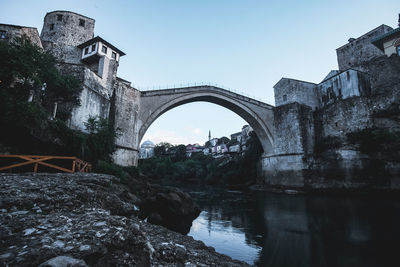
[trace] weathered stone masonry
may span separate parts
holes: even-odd
[[[359,146],[349,143],[348,135],[371,129],[376,129],[393,133],[400,131],[400,57],[394,55],[388,57],[371,43],[374,38],[392,30],[389,26],[383,25],[356,39],[351,38],[348,44],[337,49],[339,70],[333,70],[318,84],[283,78],[274,86],[276,107],[274,111],[274,155],[262,156],[263,175],[259,182],[271,186],[297,187],[315,189],[361,188],[400,189],[400,164],[393,158],[388,158],[383,155],[374,155],[362,153]]]
[[[46,14],[40,39],[36,29],[12,25],[0,24],[0,31],[2,38],[25,35],[39,46],[51,52],[57,58],[59,69],[63,72],[72,74],[80,80],[83,89],[80,97],[81,105],[73,109],[69,124],[71,128],[85,131],[84,124],[91,115],[110,119],[120,134],[116,141],[117,149],[113,157],[115,162],[123,166],[137,165],[140,142],[148,128],[157,118],[167,111],[180,105],[196,101],[206,101],[228,108],[246,120],[252,127],[260,139],[264,152],[261,160],[262,174],[258,182],[269,186],[305,188],[356,188],[369,186],[387,188],[400,188],[399,163],[385,157],[384,180],[370,175],[371,167],[382,161],[381,157],[363,154],[357,146],[348,142],[347,135],[361,130],[373,128],[388,130],[390,132],[400,131],[400,112],[399,108],[400,80],[400,57],[393,55],[389,58],[382,52],[381,42],[392,42],[388,35],[399,30],[382,25],[356,39],[349,39],[349,43],[337,49],[339,70],[333,70],[318,84],[283,77],[274,87],[276,108],[258,101],[223,89],[211,86],[200,86],[149,91],[142,92],[132,87],[131,83],[116,76],[120,58],[126,54],[100,37],[94,37],[95,20],[70,11],[55,11]],[[400,41],[395,39],[392,46]]]

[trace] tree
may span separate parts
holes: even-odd
[[[19,38],[14,41],[9,43],[4,42],[0,42],[0,71],[0,86],[2,90],[7,90],[11,93],[27,100],[30,94],[34,92],[34,101],[40,104],[51,112],[55,101],[64,104],[69,104],[70,106],[79,105],[79,97],[81,90],[78,80],[72,76],[61,74],[56,65],[56,59],[50,53],[46,52],[39,47],[31,43],[28,39],[23,38]]]
[[[0,139],[3,144],[13,147],[13,150],[23,153],[27,153],[32,150],[45,149],[47,147],[39,144],[40,142],[53,143],[59,137],[50,135],[48,128],[49,128],[51,113],[54,106],[54,101],[58,101],[61,107],[63,104],[70,106],[69,113],[73,106],[79,104],[79,96],[81,88],[75,78],[70,76],[61,74],[56,67],[56,61],[54,57],[37,46],[30,43],[27,39],[20,38],[10,42],[0,42],[0,130]],[[58,115],[66,115],[61,119],[65,120],[69,114],[66,113]],[[34,101],[28,101],[32,95]]]
[[[165,142],[160,142],[162,143],[157,144],[154,149],[154,156],[157,157],[163,156],[166,155],[167,151],[171,148],[173,147],[173,145],[169,143]]]
[[[224,136],[220,138],[219,137],[219,141],[218,139],[217,145],[224,144],[228,144],[230,140],[230,139]]]
[[[88,121],[84,124],[88,133],[86,141],[87,153],[88,154],[84,155],[86,159],[96,164],[99,160],[107,161],[111,161],[111,156],[115,149],[115,139],[118,135],[117,133],[107,119],[102,118],[98,117],[89,117]]]
[[[175,161],[184,161],[186,158],[186,146],[184,145],[177,145],[179,146],[175,146],[175,153],[174,157]]]

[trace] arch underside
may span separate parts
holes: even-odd
[[[207,102],[216,104],[226,108],[232,111],[244,119],[252,127],[259,138],[264,150],[265,155],[272,153],[273,136],[269,128],[261,117],[257,114],[243,101],[239,101],[228,95],[215,93],[215,91],[211,92],[197,92],[195,94],[191,93],[180,95],[170,100],[166,101],[157,108],[143,122],[143,124],[139,131],[139,144],[145,133],[152,123],[160,116],[166,112],[176,107],[193,102]]]

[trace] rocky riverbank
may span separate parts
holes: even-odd
[[[157,195],[162,198],[169,194],[180,199],[179,193],[166,189],[159,194],[150,193],[151,201],[142,200],[131,193],[129,189],[113,176],[100,174],[0,174],[0,265],[19,266],[67,266],[68,262],[72,266],[229,266],[249,266],[245,263],[234,260],[227,256],[216,253],[214,249],[206,246],[202,242],[169,230],[161,226],[153,225],[138,218],[140,206],[144,201],[148,203],[157,199]]]

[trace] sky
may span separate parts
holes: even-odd
[[[270,104],[274,104],[273,86],[283,77],[298,79],[318,83],[333,69],[337,69],[336,53],[335,49],[345,44],[350,37],[358,37],[383,23],[396,28],[400,9],[400,0],[371,1],[367,0],[309,1],[201,0],[124,0],[104,1],[90,0],[82,1],[0,0],[1,13],[0,23],[37,27],[41,31],[45,14],[57,10],[66,10],[75,12],[95,19],[95,33],[128,54],[121,58],[117,76],[130,81],[139,90],[164,88],[190,83],[216,83],[221,87],[242,92]],[[208,140],[208,131],[214,137],[228,136],[240,130],[247,122],[231,111],[218,105],[202,102],[196,102],[177,107],[165,113],[150,126],[142,141],[149,140],[158,143],[163,141],[178,144],[198,143],[203,144]]]

